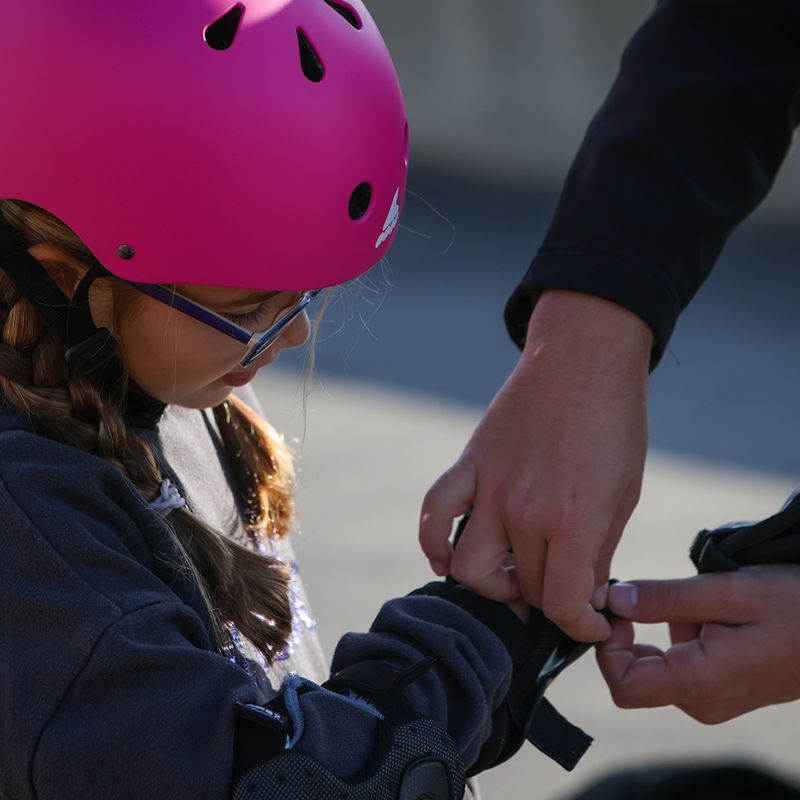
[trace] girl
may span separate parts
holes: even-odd
[[[444,585],[386,604],[369,633],[344,637],[334,659],[334,678],[322,689],[326,675],[286,535],[292,522],[291,465],[279,436],[257,415],[247,383],[284,348],[301,345],[310,333],[306,309],[320,289],[355,277],[385,255],[394,235],[407,177],[407,124],[396,75],[377,29],[359,0],[141,0],[135,3],[11,1],[4,10],[5,35],[0,50],[5,114],[0,129],[0,504],[4,521],[0,584],[0,797],[22,799],[292,797],[462,797],[464,768],[477,760],[512,677],[512,658],[500,638],[520,638],[518,619],[505,608]]]

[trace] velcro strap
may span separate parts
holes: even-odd
[[[436,662],[436,658],[428,657],[404,669],[400,669],[382,661],[365,661],[354,664],[339,671],[323,684],[324,688],[334,691],[339,691],[343,689],[351,689],[369,695],[384,695],[402,688],[415,681],[431,668]]]
[[[577,764],[594,740],[581,729],[571,723],[558,712],[546,699],[542,698],[537,707],[532,719],[527,738],[540,752],[554,760],[565,769],[571,771]]]

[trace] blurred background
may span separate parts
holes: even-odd
[[[284,353],[256,386],[270,419],[287,433],[299,455],[301,526],[297,552],[328,652],[343,631],[367,626],[382,600],[429,580],[416,543],[417,514],[425,490],[458,455],[489,401],[514,365],[517,355],[502,325],[502,307],[541,241],[564,177],[587,124],[609,88],[626,41],[651,10],[652,0],[491,0],[367,0],[394,57],[406,94],[412,135],[411,189],[389,264],[336,295],[320,329],[314,375],[303,379],[303,354]],[[691,574],[686,548],[697,530],[735,519],[756,519],[774,512],[797,483],[800,434],[795,424],[799,388],[796,345],[800,340],[795,281],[800,166],[790,157],[772,195],[730,241],[715,272],[681,320],[670,349],[651,381],[651,448],[642,500],[619,551],[614,570],[619,577],[671,577]],[[800,775],[796,757],[797,705],[766,709],[726,725],[707,728],[672,710],[622,712],[613,707],[590,655],[560,679],[549,695],[564,714],[596,737],[596,743],[572,775],[564,772],[529,747],[482,779],[484,798],[562,799],[611,768],[684,759],[756,759],[784,772]],[[665,642],[662,630],[642,630],[655,643]]]

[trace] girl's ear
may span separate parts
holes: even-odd
[[[41,243],[29,248],[28,252],[37,259],[47,272],[49,276],[69,299],[73,297],[76,287],[88,270],[84,265],[52,245]]]

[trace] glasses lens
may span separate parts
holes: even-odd
[[[270,327],[256,343],[241,363],[243,367],[248,365],[258,357],[278,339],[286,328],[306,307],[312,298],[319,294],[319,290],[311,292],[305,293],[294,307],[289,310]]]

